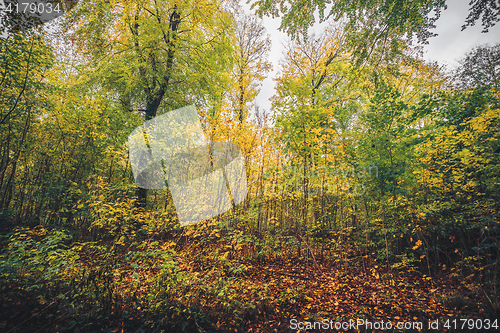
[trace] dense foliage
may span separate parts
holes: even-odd
[[[411,45],[411,34],[427,39],[434,20],[429,14],[444,7],[444,1],[337,1],[331,25],[318,35],[303,34],[318,7],[324,15],[324,2],[312,1],[305,17],[295,15],[298,9],[284,1],[257,2],[260,14],[285,14],[282,26],[295,37],[286,45],[278,73],[272,110],[261,110],[254,100],[269,69],[270,40],[258,18],[245,14],[236,2],[203,1],[92,1],[80,2],[54,29],[30,30],[0,39],[0,234],[0,331],[135,332],[287,331],[293,318],[306,321],[363,319],[413,321],[499,318],[500,206],[500,94],[498,76],[500,45],[482,46],[470,51],[452,73],[421,58],[419,46]],[[135,186],[127,144],[128,134],[145,121],[190,103],[196,105],[205,132],[211,141],[236,143],[242,150],[249,186],[246,200],[223,215],[181,229],[170,190],[145,190]],[[496,20],[485,17],[487,28]],[[470,15],[480,17],[479,8]]]

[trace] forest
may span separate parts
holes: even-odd
[[[46,5],[20,10],[17,0],[0,1],[0,162],[0,331],[5,332],[380,332],[487,332],[500,329],[500,44],[470,48],[454,69],[424,60],[423,51],[447,2],[443,0],[299,0],[255,0],[248,3],[231,0],[137,0],[29,1]],[[185,224],[176,183],[165,175],[157,187],[142,187],[136,168],[130,136],[137,128],[152,153],[143,125],[187,107],[193,109],[209,150],[208,170],[225,178],[229,197],[227,208]],[[276,88],[269,111],[256,102],[264,80],[273,72],[270,37],[261,20],[265,17],[279,18],[288,39],[274,76]],[[240,193],[229,186],[211,149],[217,145],[239,149],[244,188]],[[462,30],[480,24],[486,34],[500,19],[499,1],[472,0]],[[64,16],[39,19],[28,14],[50,8],[65,8]],[[186,199],[187,213],[193,212],[197,198]],[[323,21],[321,32],[310,28]],[[188,169],[189,160],[177,167]]]

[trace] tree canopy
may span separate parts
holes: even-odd
[[[421,43],[428,39],[445,1],[370,0],[325,2],[272,0],[255,2],[258,15],[282,16],[282,28],[290,34],[273,78],[276,84],[270,111],[259,106],[257,97],[271,71],[271,40],[259,16],[243,11],[236,1],[131,0],[127,1],[92,0],[80,2],[50,28],[32,27],[0,39],[0,330],[22,332],[286,332],[296,330],[336,329],[356,317],[380,325],[411,322],[413,331],[425,331],[435,322],[439,330],[498,330],[500,239],[500,135],[499,44],[478,46],[466,53],[453,71],[423,58]],[[162,185],[145,189],[135,173],[136,160],[154,161],[154,172]],[[494,8],[494,2],[472,1],[474,21],[481,17],[489,28],[496,22],[492,16],[479,16],[482,9]],[[330,24],[313,35],[306,33],[316,13]],[[189,224],[182,216],[208,210],[219,215]],[[179,141],[190,146],[176,154],[177,163],[170,163],[162,151],[173,151]],[[169,178],[168,169],[180,172],[180,180]],[[132,139],[138,135],[142,149],[137,153]],[[359,331],[380,330],[360,323]],[[179,205],[179,195],[190,204]],[[185,134],[194,135],[196,140],[185,140]]]

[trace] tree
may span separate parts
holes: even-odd
[[[1,90],[0,99],[0,151],[0,210],[9,208],[12,199],[15,199],[19,189],[15,186],[16,180],[23,169],[20,159],[26,155],[27,148],[33,144],[31,134],[33,123],[38,123],[43,115],[44,109],[47,105],[47,94],[50,90],[45,80],[46,73],[53,63],[52,51],[38,33],[15,34],[6,38],[0,38],[0,53],[2,57],[2,70],[0,78],[0,86]],[[20,203],[14,202],[14,206]]]
[[[199,105],[218,105],[214,100],[220,99],[229,82],[224,73],[231,65],[231,21],[228,13],[217,0],[180,2],[174,1],[151,1],[113,2],[97,0],[83,3],[72,11],[66,23],[66,29],[73,32],[70,37],[88,53],[88,64],[97,69],[88,76],[90,84],[94,80],[119,96],[121,103],[125,106],[135,106],[144,112],[145,120],[153,119],[160,109],[166,111],[194,102]],[[143,206],[146,201],[147,191],[139,187],[138,195]]]
[[[260,84],[264,79],[266,74],[271,68],[271,64],[267,59],[271,44],[270,38],[261,22],[257,17],[250,15],[246,15],[238,6],[233,13],[236,29],[235,66],[232,72],[235,87],[232,89],[230,98],[232,107],[236,112],[238,121],[242,123],[247,116],[249,111],[252,107],[251,103],[259,93],[259,88]]]
[[[467,53],[460,61],[460,65],[455,72],[455,77],[456,85],[461,89],[472,89],[482,87],[488,87],[498,89],[500,89],[500,43],[493,46],[478,46]]]
[[[286,48],[279,75],[277,79],[277,91],[273,99],[273,108],[276,114],[277,140],[282,148],[284,156],[283,166],[293,169],[291,174],[283,175],[283,187],[290,188],[300,194],[301,206],[301,214],[300,218],[306,231],[309,218],[310,200],[319,193],[311,194],[320,188],[322,196],[326,185],[330,180],[319,174],[320,166],[325,167],[335,162],[335,154],[332,148],[332,143],[337,143],[337,129],[333,122],[335,106],[348,99],[342,89],[349,80],[346,76],[347,59],[343,47],[344,36],[341,27],[331,27],[319,36],[300,37],[290,43]],[[297,228],[302,224],[296,223]]]
[[[477,20],[481,17],[483,29],[482,32],[487,33],[490,27],[493,27],[500,19],[500,2],[497,0],[471,0],[469,4],[470,5],[469,14],[466,20],[466,24],[463,25],[461,31],[465,30],[469,26],[474,26]]]
[[[356,57],[353,60],[360,64],[369,59],[373,50],[388,41],[391,47],[385,47],[385,51],[394,55],[404,48],[407,42],[411,43],[414,36],[419,43],[426,43],[429,38],[436,35],[430,31],[435,27],[435,23],[440,16],[442,10],[447,8],[445,0],[371,0],[351,1],[347,0],[329,1],[313,0],[309,1],[271,0],[254,0],[252,6],[260,16],[267,15],[273,17],[282,17],[280,29],[294,38],[300,35],[306,36],[308,28],[312,26],[316,20],[314,14],[318,13],[320,22],[331,20],[338,22],[345,22],[346,38],[348,44]],[[493,26],[500,18],[500,5],[497,0],[472,0],[470,4],[469,15],[462,30],[474,24],[482,16],[483,32],[488,32],[488,28]]]
[[[414,203],[426,240],[426,249],[430,254],[436,266],[441,263],[453,265],[459,263],[467,268],[477,269],[481,267],[488,268],[484,273],[492,275],[492,280],[496,282],[496,267],[490,270],[490,262],[498,262],[499,241],[498,216],[500,194],[498,185],[500,140],[498,130],[499,114],[499,104],[477,103],[470,101],[464,104],[462,100],[457,103],[444,105],[443,108],[455,108],[450,113],[461,115],[468,114],[459,121],[454,120],[439,124],[417,147],[416,167],[414,172],[417,180]],[[475,103],[474,114],[460,108],[467,109],[471,103]],[[471,94],[467,97],[472,100],[475,96]],[[496,91],[496,100],[500,97]]]
[[[318,10],[320,22],[332,19],[338,23],[345,22],[346,41],[356,57],[352,59],[359,64],[370,57],[373,50],[389,41],[389,47],[385,46],[386,50],[394,54],[404,47],[403,40],[410,41],[416,36],[419,42],[425,43],[429,37],[435,36],[429,31],[434,27],[434,23],[439,17],[442,9],[446,8],[444,0],[434,0],[430,1],[422,0],[415,1],[409,0],[366,0],[353,2],[345,0],[334,1],[327,12],[327,1],[300,1],[274,0],[268,1],[260,0],[254,2],[252,6],[257,8],[258,15],[269,15],[273,17],[282,16],[280,29],[289,34],[292,38],[296,38],[299,34],[307,35],[307,28],[315,23],[314,13]],[[431,17],[432,12],[435,16]]]
[[[480,46],[471,50],[459,61],[460,65],[451,72],[448,88],[436,94],[428,95],[429,105],[433,105],[432,109],[427,110],[437,116],[436,121],[442,125],[452,125],[461,130],[470,118],[477,116],[487,107],[495,108],[499,102],[496,92],[500,86],[500,82],[498,78],[498,68],[500,64],[500,44],[492,47],[486,46]]]

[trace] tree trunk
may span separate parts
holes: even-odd
[[[157,90],[156,87],[158,82],[158,77],[153,77],[151,84],[148,81],[145,85],[144,91],[147,97],[147,104],[145,112],[145,121],[150,120],[157,116],[157,111],[166,92],[171,75],[171,68],[172,70],[176,44],[178,28],[180,23],[180,15],[175,6],[174,10],[169,20],[169,29],[173,32],[172,37],[164,35],[164,40],[168,47],[168,51],[166,65],[166,71],[165,75]],[[148,190],[144,188],[139,187],[136,192],[138,198],[136,206],[145,208],[147,203],[147,196]],[[147,81],[147,77],[144,69],[139,71],[141,72],[142,80]],[[153,66],[156,66],[156,60],[153,54],[150,58]],[[171,198],[171,194],[169,193],[166,198]],[[137,41],[135,47],[139,47]],[[138,27],[136,24],[136,34]]]

